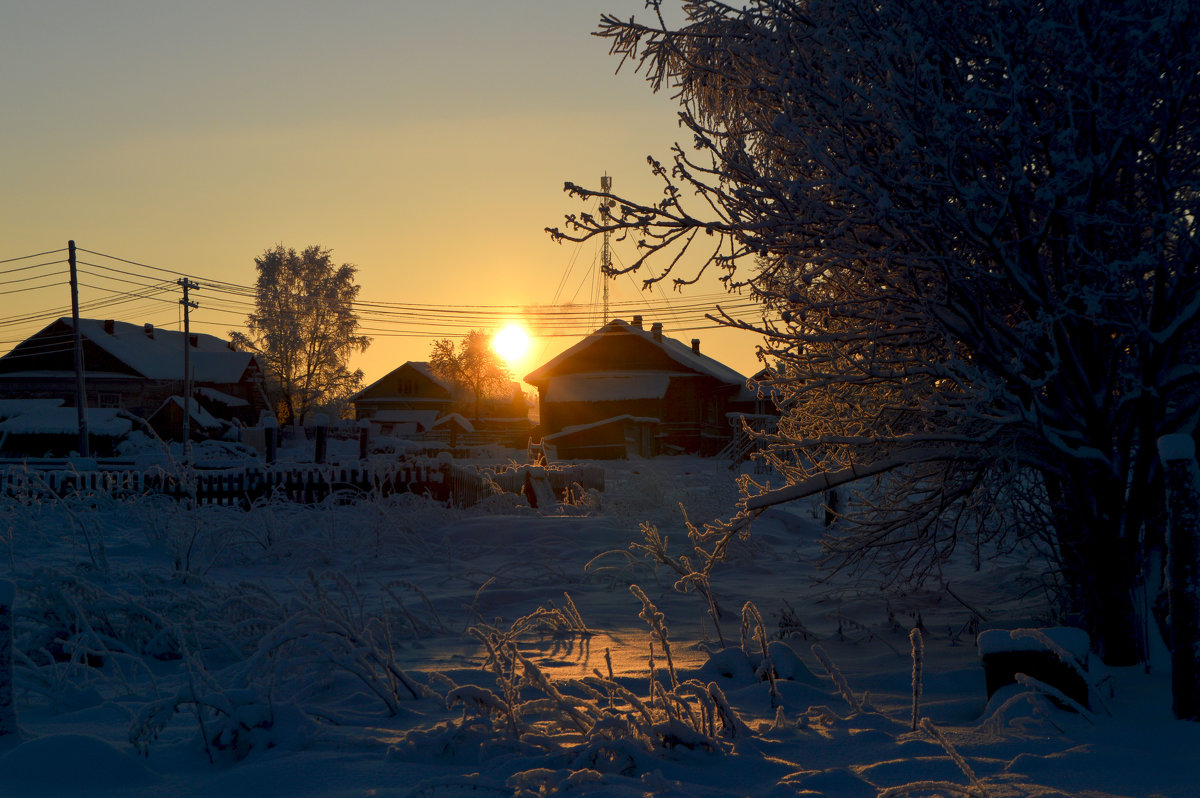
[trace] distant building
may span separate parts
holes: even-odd
[[[450,411],[453,404],[452,388],[435,375],[427,362],[409,361],[360,391],[351,398],[357,420],[369,420],[375,433],[389,434],[408,434],[423,433],[432,429],[436,420]]]
[[[185,336],[181,332],[111,320],[80,319],[86,398],[89,409],[117,410],[139,419],[163,418],[161,411],[175,399],[182,408]],[[262,368],[253,354],[236,351],[230,342],[210,335],[193,332],[188,339],[195,415],[218,419],[225,424],[255,424],[263,412],[269,412]],[[56,320],[0,357],[0,399],[33,399],[56,400],[62,407],[76,407],[76,389],[72,318],[66,317]],[[165,437],[178,437],[181,429],[162,427],[158,432]]]
[[[615,319],[526,376],[524,381],[538,388],[542,439],[555,447],[560,457],[615,457],[682,452],[715,454],[731,440],[733,429],[728,414],[745,394],[746,377],[701,352],[698,338],[689,345],[664,335],[661,323],[644,330],[641,317],[636,315],[631,323]]]

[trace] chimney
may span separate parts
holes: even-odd
[[[663,336],[662,323],[656,322],[652,324],[651,331],[656,342],[661,342]]]
[[[144,323],[144,332],[146,336],[152,339],[154,338],[155,332],[153,324],[149,323]]]
[[[633,315],[632,326],[638,329],[642,329],[643,325],[643,320],[641,315]]]
[[[105,333],[110,335],[114,334],[115,326],[115,321],[112,319],[107,319],[103,321],[103,329]]]
[[[691,344],[692,352],[696,354],[700,354],[700,339],[696,338],[691,339]]]

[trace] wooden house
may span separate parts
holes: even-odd
[[[747,378],[701,352],[697,338],[688,345],[664,335],[661,323],[644,330],[641,317],[636,315],[631,323],[615,319],[526,376],[524,381],[538,388],[540,423],[544,441],[555,446],[560,457],[607,457],[682,452],[714,454],[729,442],[733,432],[727,413],[744,391]]]
[[[377,434],[405,434],[422,433],[431,429],[436,420],[450,411],[453,403],[452,388],[435,375],[427,362],[408,361],[351,397],[357,420],[368,420]]]
[[[87,406],[96,409],[117,409],[140,419],[150,419],[173,397],[183,397],[185,333],[111,320],[79,319]],[[185,340],[192,374],[193,397],[223,422],[255,423],[263,411],[269,412],[262,368],[253,354],[234,350],[230,342],[210,335],[193,333]],[[71,408],[77,404],[72,318],[66,317],[56,320],[0,357],[0,399],[54,399]]]

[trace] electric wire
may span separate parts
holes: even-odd
[[[552,338],[578,337],[594,329],[596,316],[603,311],[594,294],[603,283],[588,280],[600,269],[586,269],[569,302],[559,301],[580,259],[581,246],[576,247],[550,304],[447,304],[356,300],[352,304],[363,334],[384,338],[454,337],[475,329],[490,329],[519,318],[533,337]],[[95,281],[79,285],[102,295],[79,302],[81,313],[110,312],[118,308],[145,313],[170,303],[182,314],[175,294],[182,271],[79,247],[75,250],[112,262],[77,261],[79,272]],[[695,294],[670,303],[657,285],[637,299],[613,300],[608,305],[613,316],[651,313],[669,317],[673,334],[722,328],[707,317],[718,302],[730,313],[750,313],[758,304],[747,297],[726,293]],[[253,286],[198,276],[188,275],[201,285],[200,304],[205,313],[241,319],[242,323],[214,321],[193,313],[190,323],[209,328],[246,328],[245,320],[256,308],[257,289]],[[70,305],[60,305],[0,319],[0,329],[16,331],[37,324],[47,324],[70,313]],[[53,280],[53,272],[0,281],[0,286],[21,284],[49,278],[51,282],[0,291],[0,295],[60,289],[68,280]],[[45,267],[65,265],[65,259],[0,269],[1,276]],[[0,265],[61,253],[61,249],[1,260]],[[577,302],[581,290],[591,282],[591,302]],[[24,338],[0,342],[14,345]]]

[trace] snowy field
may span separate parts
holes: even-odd
[[[689,796],[1139,796],[1200,796],[1200,726],[1171,719],[1168,673],[1162,668],[1109,670],[1091,662],[1090,712],[1065,711],[1033,686],[1012,685],[988,701],[975,642],[976,631],[1046,626],[1048,614],[1038,566],[1018,553],[965,552],[938,584],[905,596],[885,592],[869,580],[827,579],[816,567],[822,525],[811,502],[769,511],[712,574],[725,649],[700,594],[674,590],[675,573],[631,551],[646,521],[667,537],[669,554],[689,554],[681,503],[694,521],[727,514],[737,496],[727,463],[693,457],[606,463],[606,490],[542,515],[511,494],[459,511],[410,495],[344,505],[190,509],[160,498],[121,502],[104,497],[0,503],[0,576],[15,581],[15,697],[19,733],[0,738],[0,795],[5,796]],[[909,632],[920,623],[920,636],[918,720],[914,731],[914,645]]]

